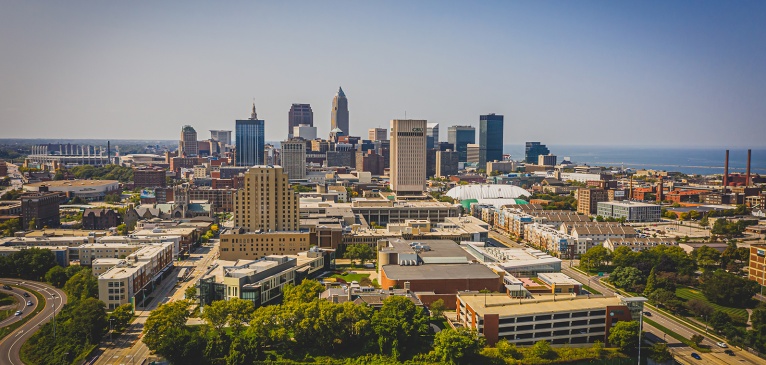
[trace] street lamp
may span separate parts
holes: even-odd
[[[109,320],[110,330],[110,342],[112,342],[113,325],[114,318],[110,318]]]

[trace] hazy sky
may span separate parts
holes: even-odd
[[[406,116],[440,123],[445,141],[447,126],[458,124],[478,125],[479,115],[492,112],[505,115],[505,144],[536,140],[551,144],[656,145],[763,147],[766,125],[766,1],[647,1],[411,2],[327,1],[211,2],[5,1],[0,6],[0,137],[177,139],[182,125],[191,123],[202,138],[209,138],[208,129],[234,129],[234,120],[247,118],[254,98],[260,119],[266,119],[266,140],[284,139],[290,103],[311,103],[320,136],[329,133],[331,100],[341,85],[349,99],[351,134],[366,136],[368,127],[388,126],[388,120]]]

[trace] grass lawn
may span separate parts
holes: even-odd
[[[582,287],[590,293],[594,295],[601,295],[602,293],[598,291],[587,285],[583,285]]]
[[[16,299],[12,296],[8,294],[4,293],[0,293],[0,306],[12,305],[16,303]]]
[[[676,296],[685,300],[695,299],[700,300],[708,304],[714,308],[714,309],[722,311],[730,315],[741,318],[747,320],[748,314],[746,310],[741,308],[726,307],[711,302],[706,298],[702,292],[691,288],[682,287],[676,289]]]
[[[443,317],[439,318],[434,317],[430,319],[430,323],[434,324],[442,330],[447,329],[445,328],[450,328],[447,322],[447,319]]]
[[[343,279],[345,282],[350,283],[353,281],[362,282],[360,281],[364,278],[369,278],[370,274],[364,274],[348,273],[345,275],[339,274],[335,274],[330,277],[335,278]]]

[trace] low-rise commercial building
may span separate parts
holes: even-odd
[[[215,300],[229,300],[233,298],[238,298],[252,301],[256,307],[269,303],[281,297],[284,285],[300,283],[303,279],[316,277],[323,272],[334,267],[334,251],[313,248],[305,252],[301,252],[296,255],[269,255],[256,260],[220,260],[198,281],[196,285],[201,306],[209,305]]]
[[[605,218],[624,219],[629,222],[653,222],[661,220],[661,206],[653,204],[627,201],[614,201],[610,202],[599,202],[598,207],[597,214]]]
[[[102,200],[106,195],[119,192],[119,182],[116,180],[60,180],[58,181],[49,181],[24,185],[24,190],[28,192],[38,192],[42,191],[57,192],[65,194],[69,197],[78,197],[86,201]]]
[[[538,341],[545,340],[552,344],[580,344],[598,341],[608,343],[609,331],[617,322],[635,320],[642,314],[644,298],[640,297],[630,298],[616,296],[610,297],[588,297],[571,294],[558,295],[554,294],[539,295],[532,298],[513,298],[505,294],[458,293],[457,321],[464,326],[475,330],[487,339],[487,343],[492,345],[503,339],[517,345],[531,345]]]
[[[461,247],[478,261],[486,265],[502,270],[515,277],[528,277],[537,276],[542,273],[555,273],[561,271],[561,264],[562,260],[539,250],[528,248],[511,248],[491,247],[482,242],[462,242]]]
[[[99,300],[105,302],[108,310],[112,310],[123,304],[132,303],[137,306],[142,306],[144,301],[151,293],[159,282],[172,271],[173,257],[173,246],[171,242],[162,244],[146,246],[129,255],[119,263],[98,276]]]

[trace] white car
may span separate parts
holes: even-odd
[[[17,310],[15,313],[15,316],[19,316],[22,315],[23,312],[21,310]]]
[[[717,345],[722,348],[726,348],[728,347],[726,343],[722,342],[718,342]]]

